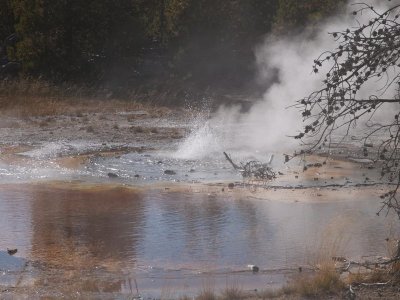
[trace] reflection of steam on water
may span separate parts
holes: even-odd
[[[370,18],[367,13],[361,16],[357,16],[357,20],[350,16],[354,6],[349,6],[348,13],[344,14],[339,18],[331,18],[330,22],[320,27],[320,31],[311,35],[307,33],[288,39],[278,40],[268,37],[263,44],[256,49],[256,56],[259,69],[260,80],[264,82],[271,81],[272,74],[278,74],[277,79],[268,89],[260,100],[254,104],[249,112],[245,114],[241,114],[238,109],[230,109],[221,107],[215,115],[207,122],[206,127],[197,127],[176,152],[176,157],[197,158],[209,155],[222,149],[228,151],[233,148],[251,151],[271,152],[292,151],[299,143],[289,136],[295,136],[302,127],[301,113],[293,108],[288,108],[301,98],[320,88],[328,69],[323,67],[317,75],[312,73],[313,60],[326,50],[335,48],[335,40],[327,33],[354,27],[357,21],[364,23]],[[364,94],[368,95],[379,90],[381,83],[373,82],[365,86],[364,91],[360,90],[360,97]],[[374,7],[380,11],[383,4],[375,0]],[[382,111],[374,116],[377,121],[386,113]],[[391,95],[394,91],[387,90],[387,94]]]

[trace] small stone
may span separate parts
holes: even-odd
[[[16,249],[11,249],[7,248],[7,252],[9,255],[13,255],[17,253],[18,250],[15,248]]]
[[[255,273],[258,272],[259,272],[259,267],[255,265],[250,265],[252,264],[248,265],[248,268]]]
[[[141,176],[139,174],[135,174],[134,176],[135,178],[139,178]]]
[[[229,189],[233,189],[234,187],[234,183],[229,183],[228,186]]]
[[[110,172],[107,174],[109,178],[116,178],[119,176],[117,174]]]
[[[176,175],[176,172],[172,170],[166,170],[165,169],[164,174],[171,175]]]

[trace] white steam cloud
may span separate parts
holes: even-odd
[[[247,114],[240,113],[238,108],[232,108],[220,107],[212,118],[203,121],[183,143],[175,153],[175,157],[189,159],[196,159],[211,155],[216,152],[245,150],[249,152],[260,153],[267,153],[291,151],[298,146],[298,141],[290,137],[296,135],[302,127],[301,112],[293,108],[288,108],[298,100],[320,87],[324,76],[327,72],[322,68],[317,75],[312,72],[313,61],[324,51],[335,48],[335,42],[329,32],[344,30],[357,25],[355,18],[350,13],[355,8],[349,4],[348,13],[342,16],[330,19],[328,23],[321,27],[318,33],[311,39],[305,37],[306,35],[298,36],[294,38],[277,41],[271,38],[266,38],[265,43],[256,49],[256,57],[260,72],[260,80],[269,81],[274,70],[278,70],[278,82],[274,83],[264,94],[262,99],[254,104]],[[384,10],[382,1],[368,1],[378,10]],[[366,13],[357,17],[359,23],[367,22],[370,16]],[[371,91],[377,91],[377,86],[369,86],[365,91],[366,95]],[[388,94],[395,91],[387,91]]]

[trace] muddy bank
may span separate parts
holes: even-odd
[[[0,125],[0,132],[3,144],[34,145],[40,143],[52,141],[72,141],[79,140],[90,141],[94,143],[119,143],[123,144],[130,143],[144,143],[148,144],[151,141],[155,142],[159,140],[172,139],[180,139],[185,136],[187,127],[185,124],[187,113],[167,111],[162,113],[143,111],[103,112],[79,112],[69,115],[27,117],[22,119],[10,116],[3,116]]]

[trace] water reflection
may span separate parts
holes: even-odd
[[[141,231],[144,224],[145,210],[143,198],[140,194],[121,187],[106,189],[101,188],[91,189],[66,189],[60,188],[50,189],[42,187],[35,187],[30,190],[28,195],[32,204],[32,247],[31,254],[34,259],[39,259],[48,262],[64,264],[71,257],[81,256],[85,259],[90,256],[98,261],[111,260],[132,262],[136,260],[137,247],[140,245],[142,236]]]
[[[372,199],[353,199],[338,202],[298,203],[244,198],[232,192],[218,195],[202,193],[183,193],[154,190],[137,190],[120,186],[82,186],[65,183],[53,185],[5,185],[0,187],[0,201],[1,225],[4,230],[0,238],[0,251],[12,245],[19,249],[18,255],[31,262],[31,267],[22,270],[24,280],[18,280],[15,284],[33,287],[46,295],[69,295],[78,291],[88,293],[132,293],[132,278],[136,279],[142,289],[154,290],[161,287],[166,283],[179,286],[180,281],[190,285],[200,285],[206,273],[211,272],[220,282],[246,268],[247,264],[257,264],[262,270],[293,267],[305,263],[325,247],[336,250],[335,254],[353,257],[362,254],[375,254],[386,255],[386,246],[383,241],[390,225],[390,219],[376,216],[379,203]],[[255,276],[247,272],[241,280],[248,287],[256,287],[270,281],[271,274],[266,273]],[[0,284],[9,283],[4,277]]]

